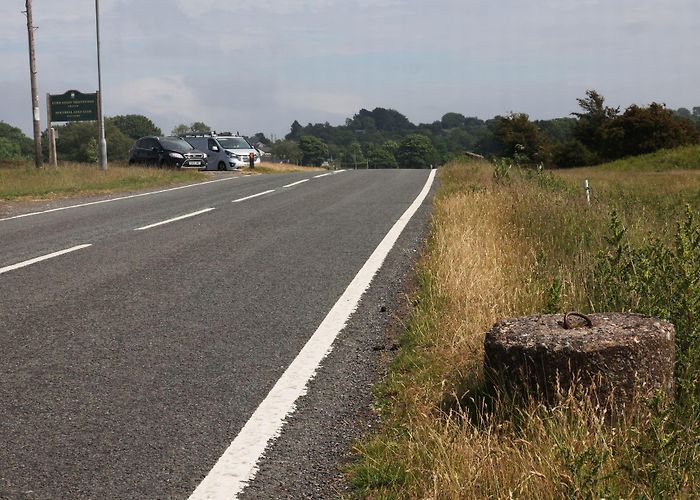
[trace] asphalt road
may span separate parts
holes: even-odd
[[[91,200],[86,206],[63,209],[70,201],[42,213],[0,220],[0,498],[187,498],[200,484],[325,318],[380,242],[425,186],[427,170],[344,171],[321,177],[309,173],[229,178],[202,185],[119,199]],[[326,432],[340,420],[352,427],[370,400],[369,388],[381,369],[377,355],[391,310],[398,307],[400,289],[422,235],[429,210],[429,197],[409,224],[338,341],[340,345],[327,359],[285,429],[260,462],[260,472],[245,493],[252,497],[329,497],[338,491],[336,463],[347,446],[349,435]]]

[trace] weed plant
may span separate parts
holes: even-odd
[[[357,497],[384,498],[687,498],[700,496],[700,421],[698,325],[700,278],[700,236],[695,181],[677,184],[678,171],[655,174],[653,187],[645,175],[627,172],[624,182],[615,185],[609,180],[621,173],[591,169],[584,172],[594,186],[604,186],[588,207],[578,179],[565,175],[504,167],[510,163],[471,165],[454,164],[441,170],[442,187],[436,198],[430,238],[419,268],[419,290],[396,357],[384,382],[376,389],[377,407],[384,423],[381,430],[356,444],[357,460],[349,471]],[[605,410],[572,393],[562,394],[557,405],[547,407],[534,400],[519,405],[504,396],[484,397],[483,334],[500,318],[574,309],[582,311],[631,310],[670,319],[677,327],[676,401],[655,398],[640,401],[640,410],[612,422]],[[652,205],[664,198],[664,210]]]

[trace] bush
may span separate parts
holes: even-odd
[[[0,160],[14,160],[22,157],[20,145],[4,137],[0,137]]]
[[[597,164],[599,161],[597,156],[578,140],[574,139],[561,144],[556,145],[553,149],[552,156],[552,160],[555,165],[563,168],[570,167],[589,166]]]

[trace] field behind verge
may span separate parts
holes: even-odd
[[[496,179],[490,163],[456,163],[441,169],[442,186],[436,197],[431,236],[418,270],[419,286],[413,311],[387,378],[376,390],[377,408],[383,423],[381,430],[356,444],[356,463],[348,470],[358,498],[433,498],[692,497],[700,494],[700,402],[698,381],[700,368],[700,231],[696,218],[700,205],[700,171],[672,170],[660,173],[650,169],[620,171],[608,168],[581,169],[552,174],[514,169]],[[677,325],[677,393],[674,405],[653,399],[643,402],[644,411],[611,425],[604,412],[566,394],[553,409],[532,402],[522,405],[485,393],[482,370],[484,334],[499,318],[567,310],[591,311],[630,310],[670,318]],[[588,177],[595,193],[590,208],[585,204],[581,182]]]

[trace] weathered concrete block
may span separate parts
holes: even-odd
[[[672,398],[674,388],[673,377],[675,353],[675,329],[669,322],[633,313],[600,313],[587,316],[593,324],[589,327],[582,316],[574,319],[571,314],[566,318],[569,329],[565,328],[565,315],[559,314],[507,319],[497,323],[485,336],[485,368],[488,379],[505,389],[542,398],[547,401],[554,401],[558,390],[567,391],[574,383],[592,390],[592,395],[601,403],[612,402],[615,407],[625,406],[638,395],[646,395],[659,390]]]

